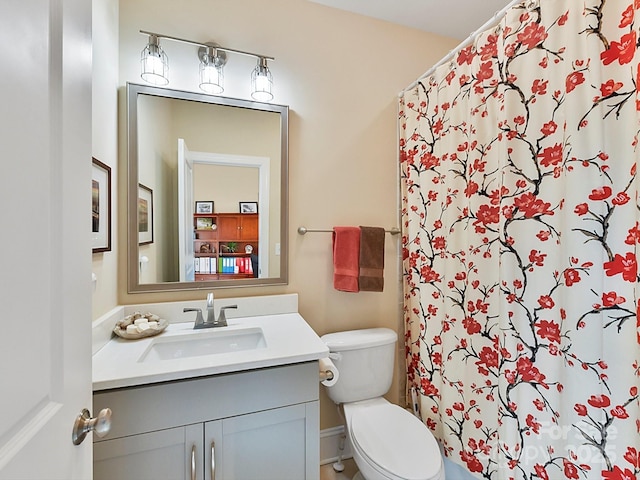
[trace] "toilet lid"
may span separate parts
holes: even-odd
[[[368,460],[373,467],[386,473],[391,478],[397,477],[408,480],[430,480],[439,477],[442,466],[441,454],[437,442],[426,426],[418,419],[407,411],[393,404],[385,404],[371,406],[355,412],[351,420],[351,436],[358,449]]]

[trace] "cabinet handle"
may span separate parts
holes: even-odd
[[[196,480],[196,446],[194,445],[192,446],[191,455],[191,480]]]
[[[215,443],[213,440],[211,443],[211,480],[215,480]]]

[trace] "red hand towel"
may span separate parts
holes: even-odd
[[[384,274],[383,276],[384,259],[385,229],[380,227],[367,227],[361,226],[360,254],[359,261],[359,285],[360,291],[382,292],[384,287]]]
[[[358,292],[359,261],[360,239],[360,229],[357,227],[334,227],[333,232],[333,255],[334,273],[333,280],[335,289],[340,291],[351,292]]]

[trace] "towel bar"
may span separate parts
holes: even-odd
[[[327,233],[332,233],[334,230],[326,229],[309,229],[303,226],[299,226],[297,230],[298,234],[303,235],[307,233],[314,233],[318,232]],[[394,227],[390,229],[385,229],[385,233],[389,233],[392,235],[397,235],[401,233],[401,229]]]

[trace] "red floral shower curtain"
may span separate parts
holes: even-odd
[[[640,72],[637,52],[640,0],[543,0],[513,6],[497,27],[480,35],[475,42],[403,95],[400,101],[400,148],[403,191],[403,261],[408,381],[424,420],[444,446],[446,455],[481,479],[640,479],[640,442],[638,292],[637,252],[640,234],[637,174]]]

